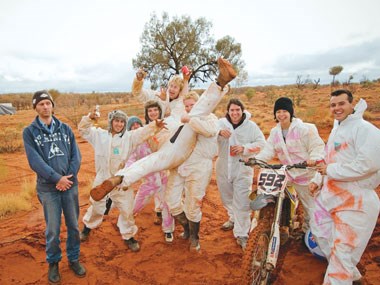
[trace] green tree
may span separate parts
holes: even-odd
[[[329,74],[333,76],[332,85],[336,84],[335,83],[335,76],[339,74],[343,69],[343,67],[341,66],[334,66],[329,69]]]
[[[193,71],[190,79],[193,83],[206,82],[210,79],[214,79],[217,73],[217,58],[222,56],[230,61],[238,71],[243,69],[245,64],[241,57],[242,52],[240,43],[236,43],[232,37],[226,36],[216,41],[213,38],[210,34],[210,30],[212,23],[203,18],[199,18],[193,21],[189,16],[174,17],[171,21],[167,13],[163,13],[161,20],[153,13],[151,19],[145,25],[140,41],[142,46],[141,50],[133,60],[133,67],[136,69],[141,67],[146,70],[153,88],[157,88],[160,85],[166,84],[170,77],[175,74],[179,74],[182,66],[186,65]]]

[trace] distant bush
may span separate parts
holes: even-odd
[[[361,87],[364,88],[370,88],[375,84],[366,77],[364,75],[362,79],[360,82]]]
[[[51,92],[55,102],[57,103],[56,106],[61,107],[65,107],[72,106],[73,101],[89,106],[102,105],[112,104],[116,103],[120,104],[128,102],[132,94],[125,92],[103,92],[95,93],[97,92],[89,93],[60,93],[58,90],[52,89],[48,91]],[[2,94],[0,97],[0,103],[11,103],[17,110],[21,110],[32,109],[32,99],[33,93],[16,93],[12,94]]]
[[[19,151],[23,148],[22,135],[22,131],[15,128],[7,128],[0,130],[0,137],[2,138],[0,141],[0,153],[13,153]]]
[[[255,90],[252,88],[250,88],[246,90],[245,93],[244,93],[247,98],[248,101],[251,101],[252,97],[253,98],[255,94]]]
[[[23,211],[30,210],[32,207],[31,198],[36,194],[35,188],[35,184],[30,181],[25,181],[22,185],[22,189],[20,193],[14,193],[4,194],[0,195],[0,219],[5,217],[16,213],[19,211]]]

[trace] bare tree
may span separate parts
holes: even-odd
[[[320,81],[320,78],[316,79],[318,80],[313,80],[314,82],[313,89],[317,89],[319,85]]]

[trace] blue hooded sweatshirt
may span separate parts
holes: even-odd
[[[37,173],[37,191],[52,191],[52,186],[55,191],[55,186],[62,176],[73,174],[73,178],[69,178],[74,182],[74,186],[78,184],[77,175],[80,167],[81,159],[81,155],[78,147],[76,143],[74,135],[71,129],[67,124],[63,123],[53,116],[55,124],[53,133],[49,133],[39,122],[37,116],[30,126],[24,129],[23,136],[24,146],[30,167]]]

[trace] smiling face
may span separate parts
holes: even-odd
[[[117,134],[123,131],[125,125],[125,121],[122,119],[118,118],[114,118],[112,121],[112,135]]]
[[[181,90],[181,88],[177,83],[173,81],[174,82],[170,82],[168,87],[168,91],[170,99],[172,99],[172,100],[177,98],[178,97]]]
[[[330,110],[335,119],[341,122],[346,119],[349,115],[353,113],[354,108],[353,104],[349,102],[347,94],[340,94],[342,95],[335,96],[331,96],[330,101]]]
[[[43,120],[50,119],[48,118],[52,117],[53,111],[53,106],[51,101],[47,99],[43,100],[42,100],[36,104],[36,108],[35,109],[39,117]]]
[[[196,103],[195,99],[191,98],[187,98],[189,99],[185,99],[183,102],[185,107],[186,112],[189,113],[195,104]]]
[[[276,118],[277,121],[281,124],[282,128],[288,129],[287,128],[289,127],[291,120],[291,116],[289,112],[286,110],[281,109],[277,110],[275,114]]]
[[[242,118],[243,114],[242,108],[238,105],[236,105],[232,103],[229,108],[228,111],[229,117],[230,115],[231,121],[234,125],[235,124],[239,123]]]
[[[131,129],[131,130],[135,130],[141,127],[140,123],[136,122],[132,124]]]
[[[149,107],[147,110],[147,114],[150,121],[153,121],[160,118],[160,111],[158,107]]]

